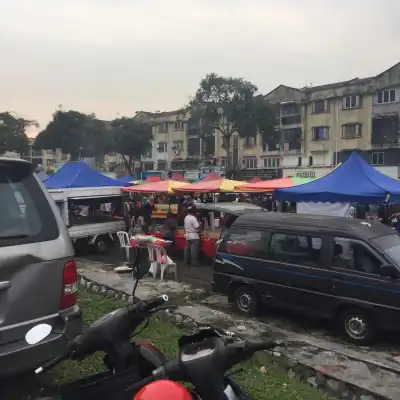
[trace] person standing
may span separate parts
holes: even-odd
[[[142,215],[144,220],[145,226],[145,232],[147,235],[152,226],[152,214],[155,209],[154,203],[154,199],[150,196],[145,205],[143,205],[142,210]]]
[[[187,209],[187,214],[184,220],[184,226],[186,237],[186,246],[184,252],[184,262],[188,265],[197,265],[197,258],[199,253],[200,247],[200,240],[199,231],[200,225],[196,217],[195,212],[196,211],[195,207],[191,205]]]

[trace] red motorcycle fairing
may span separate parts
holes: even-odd
[[[140,349],[140,353],[144,359],[145,359],[150,363],[154,365],[157,368],[161,366],[167,361],[167,357],[163,354],[161,350],[156,347],[151,341],[147,340],[136,340],[135,343]]]

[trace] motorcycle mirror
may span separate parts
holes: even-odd
[[[40,324],[35,326],[28,331],[25,336],[25,339],[28,344],[33,345],[38,343],[44,339],[50,334],[52,330],[52,326],[48,324]]]
[[[132,272],[133,273],[133,277],[138,280],[142,278],[146,275],[149,270],[151,265],[149,260],[148,259],[144,259],[139,262],[137,266],[136,264]]]

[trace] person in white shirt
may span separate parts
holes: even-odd
[[[196,265],[199,252],[200,248],[200,242],[199,229],[200,225],[195,215],[195,207],[190,205],[187,209],[187,215],[184,220],[184,225],[186,237],[186,245],[184,253],[184,262],[188,265]]]

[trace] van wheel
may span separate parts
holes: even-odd
[[[105,253],[108,249],[108,241],[107,239],[103,237],[99,237],[96,241],[95,244],[95,248],[98,253]]]
[[[376,328],[373,320],[370,315],[361,309],[354,308],[346,310],[341,314],[340,319],[340,325],[348,340],[356,344],[362,345],[372,342],[376,335]]]
[[[256,314],[258,310],[258,299],[254,289],[249,286],[239,286],[236,290],[234,294],[234,308],[241,313],[248,316],[252,316]]]

